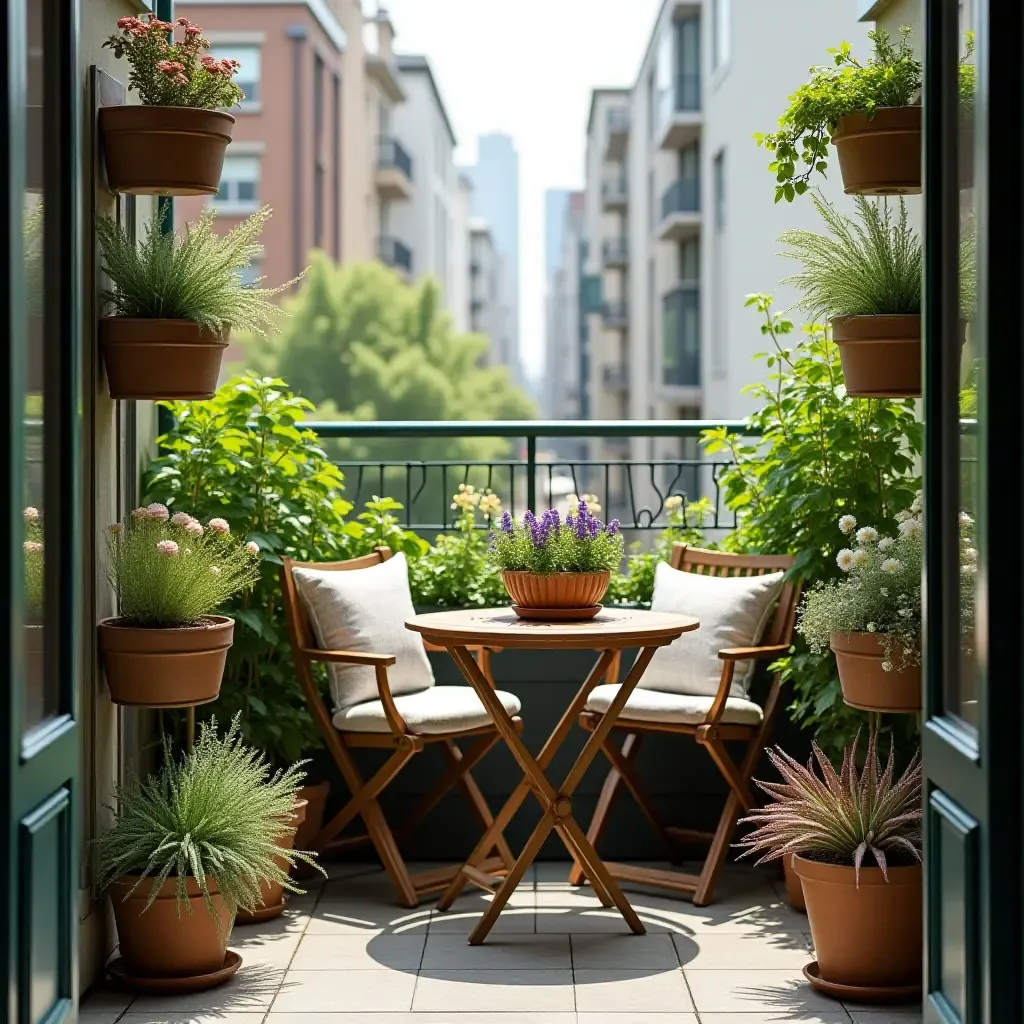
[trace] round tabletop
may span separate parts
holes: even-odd
[[[436,645],[448,647],[480,645],[511,649],[550,648],[594,650],[666,646],[682,634],[699,628],[699,620],[691,616],[611,607],[604,608],[592,619],[576,622],[527,620],[519,618],[510,607],[485,609],[461,609],[418,615],[406,621],[406,627],[423,635],[425,640]]]

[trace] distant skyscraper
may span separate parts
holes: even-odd
[[[566,189],[550,189],[545,191],[545,276],[549,291],[555,271],[562,265],[563,245],[568,207],[571,191]]]
[[[506,283],[503,293],[507,298],[509,307],[506,321],[509,334],[504,348],[512,357],[509,368],[517,382],[523,376],[519,356],[519,194],[518,156],[511,137],[501,134],[489,134],[478,137],[478,163],[463,170],[472,183],[471,210],[473,217],[483,219],[490,228],[495,248],[502,258]]]

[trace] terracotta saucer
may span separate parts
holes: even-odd
[[[530,608],[513,604],[512,609],[520,618],[543,621],[582,621],[594,618],[602,609],[601,604],[582,608]]]
[[[814,961],[803,968],[803,975],[813,988],[833,998],[846,1001],[865,1003],[892,1003],[909,1002],[920,999],[922,988],[921,984],[904,986],[874,987],[850,985],[827,981],[820,977],[818,962]]]
[[[207,990],[225,982],[237,971],[242,962],[240,954],[229,949],[225,957],[224,966],[218,970],[207,974],[181,977],[143,977],[129,974],[123,957],[118,957],[109,964],[107,969],[113,981],[127,989],[138,992],[164,994],[191,993]]]
[[[253,912],[238,910],[235,921],[236,925],[246,925],[264,922],[276,918],[282,914],[286,906],[286,899],[282,898],[279,903],[269,906],[264,906]]]

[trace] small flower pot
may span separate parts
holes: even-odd
[[[327,802],[330,791],[330,784],[326,780],[318,783],[301,787],[295,796],[306,803],[304,816],[297,824],[294,840],[294,848],[302,850],[312,850],[312,842],[323,826]],[[299,861],[291,872],[297,876],[301,876],[312,870]]]
[[[115,399],[156,400],[199,400],[212,398],[217,389],[223,355],[228,343],[228,330],[219,335],[187,320],[105,317],[100,320],[100,342],[107,375],[110,396]]]
[[[212,195],[218,191],[226,147],[230,143],[235,119],[229,114],[216,110],[170,106],[121,105],[100,107],[99,126],[102,139],[108,186],[115,193],[150,194],[173,196]]]
[[[120,949],[128,974],[143,978],[183,978],[214,974],[224,968],[226,949],[232,926],[231,915],[214,878],[207,876],[207,884],[212,896],[213,914],[208,910],[196,881],[191,877],[186,880],[188,906],[179,908],[176,898],[177,879],[169,878],[162,885],[154,902],[145,910],[153,879],[147,878],[129,895],[139,878],[133,876],[123,876],[109,887]]]
[[[919,104],[903,107],[877,107],[871,117],[862,112],[847,115],[839,119],[832,141],[836,149],[846,194],[883,195],[916,194],[922,192],[922,108]]]
[[[852,397],[867,398],[900,398],[921,396],[921,315],[892,315],[842,316],[831,319],[833,337],[839,349],[847,395]]]
[[[793,863],[795,855],[790,854],[782,858],[784,880],[785,884],[787,901],[792,908],[806,914],[806,908],[801,881],[795,870]]]
[[[240,907],[235,918],[238,924],[258,923],[272,919],[280,915],[285,910],[285,897],[283,884],[275,881],[263,880],[261,884],[262,904],[252,912]],[[308,807],[307,800],[297,798],[289,822],[294,830],[277,839],[277,846],[284,850],[294,849],[297,828],[304,821]],[[284,857],[276,857],[276,862],[281,871],[288,872],[289,866]]]
[[[922,680],[920,664],[887,671],[883,669],[884,653],[883,638],[874,632],[830,633],[830,646],[835,655],[844,701],[849,705],[866,711],[901,713],[917,713],[922,709]]]
[[[608,588],[610,576],[608,571],[589,573],[555,573],[543,575],[530,572],[503,571],[504,585],[513,602],[513,608],[520,617],[536,619],[582,620],[594,617],[600,609],[600,601]]]
[[[794,870],[801,881],[820,978],[827,983],[867,990],[913,989],[920,986],[922,974],[922,865],[888,867],[888,883],[878,867],[861,867],[858,887],[854,866],[823,863],[797,854],[793,859]]]
[[[182,628],[141,628],[121,625],[118,618],[103,619],[98,625],[99,645],[112,702],[120,705],[150,707],[185,707],[211,702],[219,696],[227,652],[233,641],[234,619],[222,616],[211,616],[202,625]]]

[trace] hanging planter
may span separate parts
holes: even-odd
[[[99,125],[108,185],[112,192],[185,196],[217,193],[226,149],[230,142],[235,119],[222,109],[236,105],[245,96],[239,86],[231,80],[240,68],[235,60],[218,60],[207,52],[210,46],[199,27],[183,19],[167,23],[150,14],[143,20],[129,16],[117,20],[118,33],[111,36],[104,45],[112,49],[116,58],[126,57],[132,68],[130,89],[137,90],[143,104],[102,107],[99,112]]]
[[[851,113],[839,119],[832,141],[836,148],[845,193],[869,195],[900,195],[920,193],[922,188],[921,157],[922,134],[922,109],[920,105],[895,107],[877,107],[870,115],[864,112]]]
[[[838,316],[831,320],[833,338],[839,349],[847,395],[860,398],[894,398],[917,397],[921,395],[921,314]]]
[[[900,713],[915,713],[920,711],[922,702],[922,677],[920,664],[908,665],[898,669],[894,666],[887,671],[883,666],[886,662],[884,640],[879,634],[858,632],[844,633],[833,632],[830,637],[830,646],[835,655],[844,701],[849,705],[866,711]]]
[[[120,317],[105,317],[100,320],[99,338],[111,399],[174,400],[209,399],[216,393],[224,352],[228,345],[229,327],[217,332],[191,321],[175,319]]]
[[[285,892],[283,882],[277,879],[265,879],[260,882],[261,904],[251,911],[240,907],[235,921],[240,924],[260,923],[278,917],[285,909]],[[308,802],[300,797],[301,790],[297,793],[293,813],[285,820],[290,830],[276,840],[276,845],[283,851],[292,851],[296,844],[297,830],[306,818]],[[283,876],[287,876],[290,866],[289,862],[282,856],[277,856],[275,861]]]

